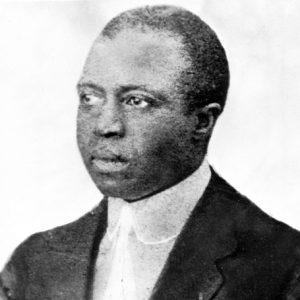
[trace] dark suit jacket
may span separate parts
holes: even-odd
[[[231,300],[235,299],[244,300],[284,299],[289,300],[300,299],[300,233],[268,216],[213,172],[209,185],[178,238],[173,248],[152,293],[151,300],[193,300],[200,299]],[[98,248],[105,231],[107,223],[107,202],[105,198],[97,208],[73,223],[33,235],[17,248],[1,275],[2,288],[9,299],[44,300],[68,300],[91,299],[94,269]]]

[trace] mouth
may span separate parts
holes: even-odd
[[[90,161],[95,170],[100,173],[106,174],[120,172],[127,168],[129,164],[128,160],[118,155],[113,154],[109,153],[107,155],[107,153],[103,155],[96,154],[98,155],[92,155],[90,159]]]

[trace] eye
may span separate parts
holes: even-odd
[[[146,98],[142,96],[131,95],[127,97],[126,96],[125,102],[126,104],[137,107],[142,108],[144,108],[150,105],[150,99]]]
[[[81,104],[91,106],[96,105],[102,102],[103,100],[104,99],[100,97],[92,94],[81,94],[80,96],[80,100]]]

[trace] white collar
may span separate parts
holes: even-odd
[[[119,198],[108,198],[108,224],[107,233],[111,239],[120,223],[120,217],[122,210],[129,208],[132,218],[131,222],[137,237],[140,241],[146,244],[155,244],[165,242],[177,236],[186,222],[190,214],[204,192],[207,186],[211,176],[210,166],[205,158],[200,167],[188,177],[174,186],[166,190],[145,199],[131,203],[129,203]]]

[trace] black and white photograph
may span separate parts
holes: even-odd
[[[0,300],[300,300],[300,217],[299,190],[300,166],[300,2],[296,0],[167,0],[111,0],[25,0],[13,1],[0,1],[0,77],[1,81],[0,124],[1,145],[0,150],[1,205],[0,216]]]

